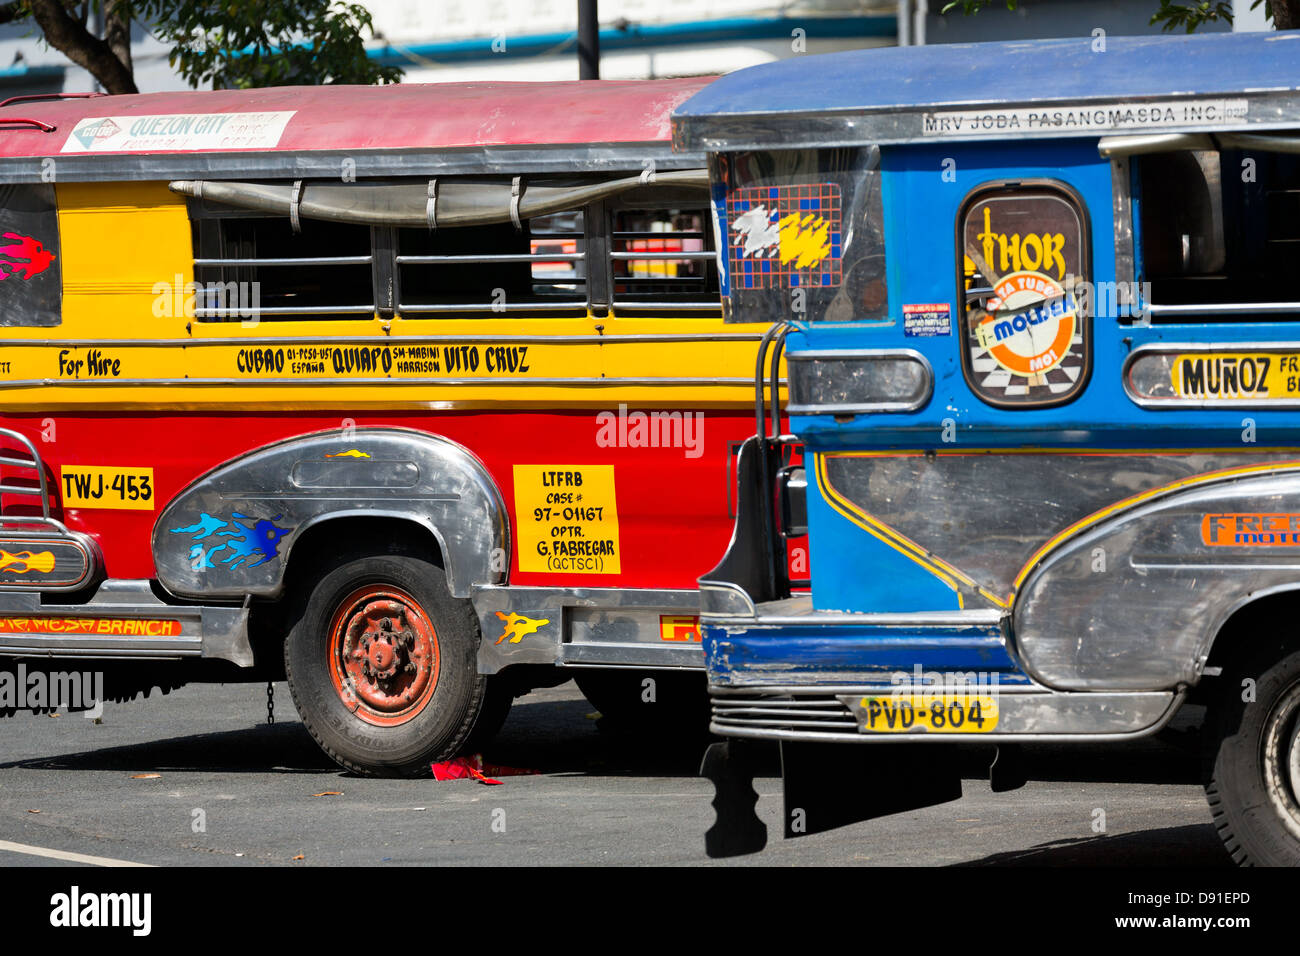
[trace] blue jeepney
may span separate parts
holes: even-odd
[[[790,59],[724,76],[674,112],[675,145],[708,153],[726,317],[772,323],[756,368],[756,434],[739,452],[737,525],[727,555],[699,583],[714,732],[728,739],[710,749],[704,769],[718,787],[711,854],[750,852],[765,845],[765,829],[754,813],[755,741],[780,741],[787,837],[960,796],[955,744],[996,744],[991,785],[1006,790],[1025,782],[1019,743],[1122,741],[1156,733],[1187,703],[1206,704],[1207,793],[1217,827],[1238,863],[1300,864],[1300,481],[1300,31],[1288,33],[1062,40],[870,50]]]

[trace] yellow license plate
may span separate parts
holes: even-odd
[[[61,489],[64,507],[72,508],[154,510],[154,476],[152,468],[142,467],[65,466],[61,470]]]
[[[911,695],[887,695],[863,697],[859,703],[857,717],[862,733],[944,733],[989,733],[997,727],[999,711],[996,698],[990,695],[942,694],[915,694]]]

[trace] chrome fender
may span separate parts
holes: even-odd
[[[286,440],[233,459],[199,478],[170,501],[153,527],[152,550],[159,580],[171,593],[197,599],[280,595],[289,558],[306,529],[342,517],[379,517],[409,520],[429,530],[441,548],[451,593],[467,598],[474,586],[503,583],[510,553],[509,527],[502,495],[484,466],[467,448],[444,438],[400,428],[360,428],[318,433]]]
[[[1213,643],[1228,618],[1243,605],[1269,594],[1300,588],[1300,468],[1279,465],[1262,474],[1256,465],[1249,474],[1206,475],[1143,499],[1084,526],[1043,553],[1029,569],[1014,597],[1012,628],[1015,649],[1025,669],[1038,681],[1061,690],[1160,690],[1197,682]]]

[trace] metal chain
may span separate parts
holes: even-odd
[[[274,690],[272,681],[268,681],[266,690],[267,704],[267,724],[275,724],[274,705]]]

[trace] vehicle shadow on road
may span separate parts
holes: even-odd
[[[481,750],[489,763],[559,775],[624,776],[696,776],[710,737],[702,727],[627,726],[596,715],[588,702],[582,700],[518,701],[498,736]],[[37,756],[0,763],[1,768],[147,772],[174,771],[236,773],[336,773],[345,778],[358,776],[340,768],[323,753],[299,720],[283,720],[274,724],[258,724],[233,730],[147,740],[84,751]],[[779,764],[773,759],[771,774],[779,773]]]
[[[1054,841],[1022,850],[994,854],[984,858],[953,865],[962,866],[1168,866],[1171,850],[1176,850],[1180,866],[1230,867],[1232,862],[1218,837],[1212,823],[1153,829],[1120,834]]]
[[[481,750],[486,762],[554,775],[696,777],[708,744],[718,739],[708,734],[703,722],[675,725],[626,723],[600,716],[585,699],[533,700],[517,700],[501,732]],[[0,764],[0,769],[14,767],[38,769],[225,772],[234,773],[336,773],[349,777],[321,751],[299,720],[285,720],[272,725],[258,724],[234,730],[171,737],[66,754],[32,757]],[[1199,783],[1199,765],[1191,740],[1154,738],[1122,744],[1030,746],[1025,754],[1030,780],[1063,782]],[[966,780],[985,778],[994,748],[985,744],[959,748],[960,770]],[[759,777],[778,777],[781,769],[776,744],[762,750],[767,755],[757,768]]]
[[[244,729],[175,737],[47,757],[34,757],[0,764],[0,768],[81,770],[180,771],[238,773],[320,773],[339,769],[319,748],[300,722],[253,725]]]
[[[491,763],[560,775],[697,777],[705,749],[715,738],[708,734],[704,720],[696,724],[643,724],[623,722],[599,715],[586,700],[534,701],[518,700],[499,735],[483,748],[484,759]],[[773,774],[779,765],[773,763]]]

